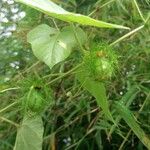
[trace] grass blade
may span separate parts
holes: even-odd
[[[143,130],[138,124],[134,116],[129,110],[128,108],[127,110],[127,106],[126,108],[122,103],[118,102],[115,102],[115,105],[114,105],[117,110],[118,111],[120,115],[125,121],[135,134],[148,149],[150,150],[150,140],[147,136]]]
[[[136,87],[138,86],[132,86],[126,94],[124,95],[120,101],[122,103],[125,105],[127,106],[125,107],[129,107],[133,101],[139,91],[140,90]],[[112,133],[113,133],[117,126],[115,125],[119,123],[122,117],[118,114],[115,120],[116,124],[112,125],[112,126],[108,134],[108,139],[109,139]]]

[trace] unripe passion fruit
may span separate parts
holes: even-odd
[[[39,114],[43,112],[48,105],[49,107],[51,103],[52,105],[52,98],[53,96],[52,91],[50,87],[46,86],[44,80],[36,76],[29,76],[29,77],[23,80],[21,80],[21,82],[19,86],[21,87],[21,97],[22,95],[21,102],[21,108],[24,114],[25,113],[26,113],[30,115],[35,115]]]
[[[84,59],[84,68],[87,73],[89,77],[93,78],[95,80],[101,80],[99,81],[105,80],[111,78],[114,73],[116,69],[117,63],[117,56],[111,48],[107,45],[102,44],[104,45],[96,44],[92,50],[91,48],[91,51],[85,54]]]
[[[39,93],[34,89],[33,89],[27,99],[27,110],[31,111],[32,112],[41,112],[39,111],[43,110],[44,104],[44,100],[41,94]]]

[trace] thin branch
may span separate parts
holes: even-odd
[[[145,26],[143,25],[131,31],[118,39],[109,45],[111,46],[116,45],[114,44],[118,43],[126,38],[140,30]]]

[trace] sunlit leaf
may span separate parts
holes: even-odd
[[[90,17],[79,14],[72,13],[65,10],[49,0],[15,0],[17,1],[25,4],[42,12],[51,16],[59,19],[64,21],[71,22],[76,22],[84,25],[88,25],[93,26],[107,28],[117,28],[128,29],[130,28],[119,25],[112,24],[97,20],[90,18]]]

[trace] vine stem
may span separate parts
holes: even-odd
[[[100,6],[97,5],[99,5],[100,0],[98,1],[94,4],[98,6],[98,7],[91,12],[88,16],[92,16],[97,10],[98,9],[102,8],[106,6],[115,1],[117,0],[111,0],[107,2]]]
[[[21,88],[19,87],[15,87],[11,88],[8,88],[1,91],[0,92],[1,93],[8,92],[6,91],[17,90]]]
[[[73,68],[67,72],[56,78],[52,80],[45,85],[47,85],[51,84],[62,78],[63,78],[71,73],[80,67],[81,67],[82,63],[78,65]]]
[[[142,13],[143,12],[141,12],[136,0],[133,0],[134,5],[135,3],[135,7],[136,7],[139,14],[144,23],[146,23],[146,21]]]
[[[7,119],[8,118],[0,117],[0,119],[13,125],[18,128],[19,126],[20,125],[12,121]]]
[[[71,23],[71,26],[73,29],[74,34],[75,38],[79,45],[82,53],[85,54],[86,51],[83,47],[80,41],[76,32],[75,27],[73,23]]]
[[[143,25],[135,29],[124,35],[109,45],[112,46],[121,41],[135,33],[140,30],[145,26]]]
[[[12,107],[18,103],[19,102],[15,102],[11,104],[4,108],[0,110],[0,114],[1,113]]]

